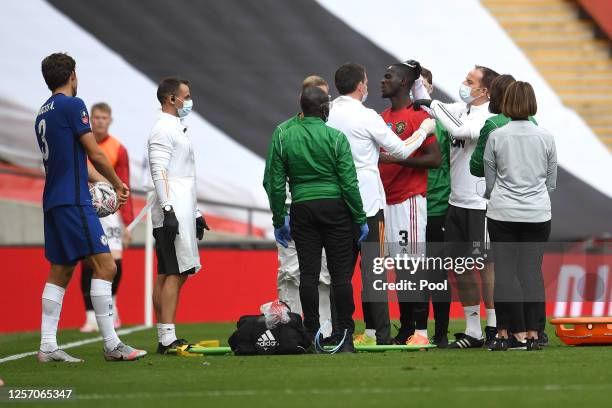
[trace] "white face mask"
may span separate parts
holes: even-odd
[[[463,101],[467,104],[469,104],[475,100],[476,98],[471,95],[472,89],[470,86],[463,84],[462,83],[459,89],[459,95],[462,100]]]

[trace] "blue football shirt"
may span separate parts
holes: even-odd
[[[39,110],[35,124],[35,128],[38,144],[41,150],[46,174],[46,178],[43,195],[43,211],[64,205],[86,205],[92,203],[88,188],[88,176],[86,154],[79,140],[81,136],[91,131],[88,112],[84,103],[79,97],[70,97],[60,93],[51,96]]]

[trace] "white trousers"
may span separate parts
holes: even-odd
[[[294,313],[302,315],[302,310],[299,292],[300,275],[298,257],[294,241],[289,241],[289,248],[285,248],[281,245],[277,243],[279,265],[277,279],[277,288],[279,300],[286,302]],[[327,268],[325,251],[323,249],[322,256],[322,264],[318,287],[319,295],[319,306],[320,324],[322,325],[329,320],[331,321],[331,313],[330,290],[331,279]],[[327,337],[331,335],[332,328],[331,324],[327,324],[322,332],[323,336]]]

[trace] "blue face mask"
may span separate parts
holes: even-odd
[[[472,88],[467,85],[463,84],[462,83],[459,89],[459,95],[462,100],[467,104],[468,104],[474,101],[475,99],[476,98],[471,95],[472,89]]]
[[[182,118],[186,117],[192,110],[193,106],[193,101],[191,100],[184,100],[184,101],[179,98],[176,98],[183,102],[183,107],[181,108],[177,108],[177,112],[179,117]]]

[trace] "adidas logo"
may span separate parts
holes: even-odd
[[[271,331],[270,330],[266,330],[258,339],[256,343],[256,345],[262,348],[266,351],[271,347],[277,347],[279,344],[277,340],[274,337]]]

